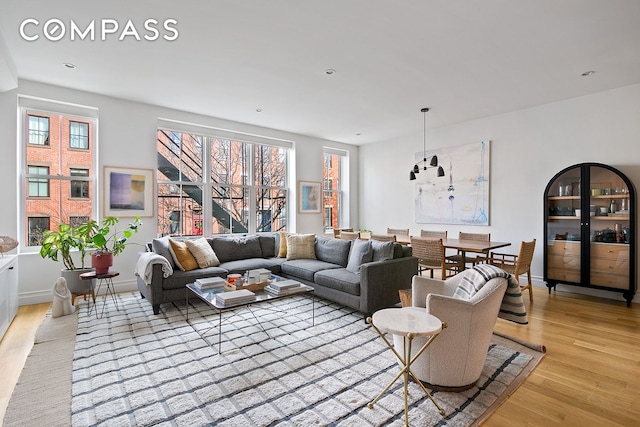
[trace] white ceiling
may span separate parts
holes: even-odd
[[[48,83],[352,144],[364,144],[396,138],[422,130],[421,107],[432,107],[427,119],[429,127],[443,126],[630,85],[640,83],[640,1],[636,0],[273,0],[111,0],[107,1],[53,0],[1,0],[0,28],[20,78]],[[142,23],[147,19],[177,19],[178,40],[137,41],[132,35],[118,42],[119,35],[130,18],[142,37],[147,34]],[[44,23],[53,18],[62,19],[68,32],[61,41],[53,42],[42,36]],[[68,39],[72,20],[83,30],[92,19],[97,23],[96,41]],[[116,19],[120,26],[119,32],[100,42],[99,23],[105,19]],[[42,35],[36,42],[26,42],[19,34],[20,23],[29,17],[39,20],[40,26],[27,26],[28,33]],[[579,76],[588,69],[597,71],[590,77]],[[76,70],[65,69],[66,62],[78,65]],[[337,70],[331,77],[324,73],[328,67]]]

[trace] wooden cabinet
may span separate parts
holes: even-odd
[[[623,173],[610,166],[596,163],[584,163],[571,166],[559,172],[549,182],[544,193],[544,228],[546,243],[544,250],[544,279],[550,291],[559,283],[622,292],[629,307],[636,291],[636,230],[636,199],[634,186]]]
[[[16,314],[18,307],[18,295],[17,256],[13,255],[9,256],[0,257],[0,340],[4,335]]]

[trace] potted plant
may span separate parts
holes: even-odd
[[[71,293],[76,294],[83,294],[91,291],[91,281],[84,281],[80,279],[80,274],[91,271],[91,268],[85,268],[85,258],[87,247],[86,239],[73,227],[69,224],[59,224],[58,230],[46,230],[43,235],[43,242],[39,253],[43,259],[50,259],[57,262],[60,256],[65,268],[61,270],[61,276],[65,278],[68,287]],[[72,250],[79,250],[81,264],[79,268],[75,265],[72,255]]]
[[[89,248],[97,249],[92,255],[92,266],[96,270],[96,274],[106,274],[113,263],[113,257],[121,253],[127,245],[127,240],[134,234],[138,232],[142,222],[139,216],[135,218],[134,222],[129,223],[125,228],[118,230],[116,226],[119,222],[119,218],[111,216],[104,218],[99,224],[96,220],[91,220],[77,227],[76,231],[86,243]]]

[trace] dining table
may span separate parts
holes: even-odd
[[[442,239],[444,248],[447,249],[453,249],[458,250],[463,260],[467,252],[479,253],[482,254],[489,255],[490,251],[511,245],[511,242],[489,241],[463,240],[455,238],[446,238]]]

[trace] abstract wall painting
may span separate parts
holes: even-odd
[[[149,169],[139,169],[105,166],[103,178],[104,186],[104,216],[129,217],[152,217],[154,212],[154,190],[155,188],[153,170]]]
[[[423,171],[416,175],[415,186],[415,217],[416,223],[423,223],[469,225],[489,225],[490,151],[490,140],[481,142],[442,148],[424,153],[419,151],[415,155],[416,163],[435,154],[438,158],[438,164],[444,168],[445,177],[437,177],[436,169]]]

